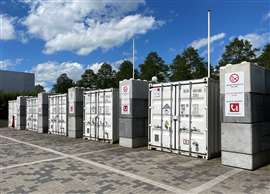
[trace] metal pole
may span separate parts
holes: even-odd
[[[133,38],[133,72],[132,77],[134,80],[135,76],[135,42]]]
[[[3,17],[1,14],[0,19],[0,40],[2,38],[3,34]]]
[[[208,10],[208,77],[209,79],[211,75],[210,73],[211,57],[211,10]]]

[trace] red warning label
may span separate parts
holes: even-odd
[[[240,109],[239,106],[240,108],[239,103],[230,103],[230,112],[240,112]]]
[[[123,112],[128,112],[128,105],[123,105]]]
[[[122,100],[121,105],[121,114],[130,114],[130,105],[129,100]]]

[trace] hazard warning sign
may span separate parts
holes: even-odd
[[[239,108],[239,103],[230,103],[230,112],[239,112],[240,106]]]
[[[246,116],[245,115],[245,106],[244,87],[244,72],[231,72],[233,73],[229,73],[225,74],[225,100],[224,104],[225,112],[225,116],[242,117]]]
[[[129,100],[122,100],[121,103],[121,114],[130,114],[130,104]]]
[[[244,91],[244,72],[232,72],[234,73],[229,73],[225,74],[225,93],[245,92]]]
[[[121,91],[120,92],[122,100],[124,97],[125,99],[129,98],[129,85],[122,85],[121,87]]]

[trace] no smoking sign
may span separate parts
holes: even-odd
[[[229,78],[231,83],[237,83],[239,80],[239,75],[235,73],[231,74]]]

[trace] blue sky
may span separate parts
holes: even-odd
[[[241,0],[165,0],[79,0],[44,1],[38,0],[0,0],[1,27],[0,36],[0,68],[7,70],[34,72],[36,76],[36,82],[42,84],[47,88],[51,86],[59,74],[65,72],[75,80],[79,79],[81,73],[87,68],[97,70],[101,63],[106,62],[113,64],[115,69],[122,60],[131,58],[132,38],[135,38],[136,50],[136,65],[142,63],[147,54],[151,51],[156,51],[169,64],[177,54],[182,52],[187,47],[191,45],[197,48],[202,57],[207,57],[207,47],[206,43],[207,31],[207,10],[212,9],[212,63],[217,64],[226,44],[234,37],[238,37],[250,40],[256,48],[262,48],[265,44],[270,42],[270,0],[245,1]]]

